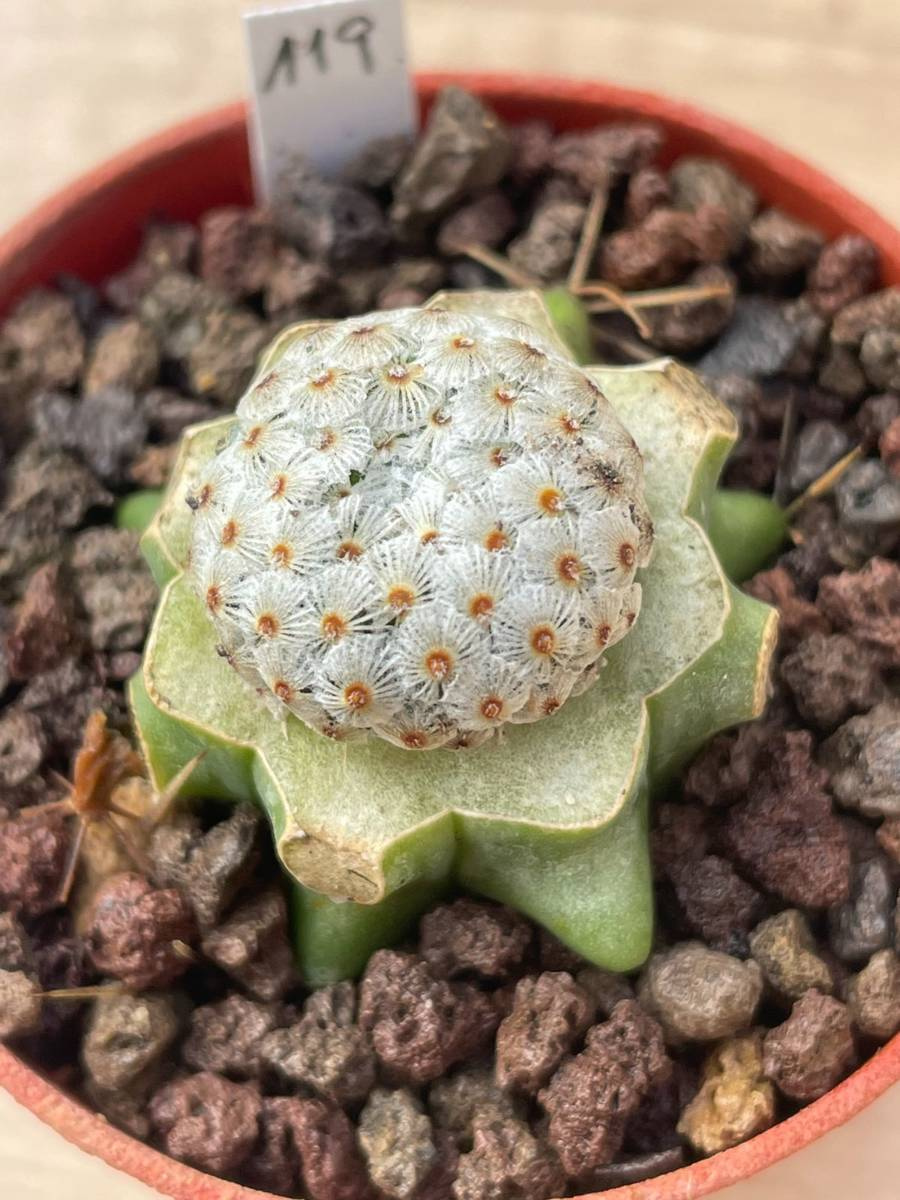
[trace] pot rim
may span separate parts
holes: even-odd
[[[621,111],[623,117],[657,120],[723,151],[725,159],[755,177],[770,180],[779,190],[778,203],[816,209],[811,219],[833,232],[854,228],[879,245],[886,276],[900,282],[900,233],[872,208],[816,168],[739,125],[680,101],[616,85],[525,74],[440,72],[416,75],[419,98],[427,105],[441,87],[452,81],[477,93],[489,103],[551,101],[565,105]],[[733,1148],[665,1175],[576,1200],[695,1200],[750,1177],[808,1145],[853,1117],[900,1079],[900,1033],[855,1072],[820,1099],[766,1131]],[[129,175],[146,168],[151,160],[158,166],[181,157],[188,146],[234,135],[246,121],[246,104],[237,101],[179,123],[141,141],[84,174],[33,209],[0,238],[0,293],[11,299],[38,281],[31,273],[59,224],[82,218]],[[0,1083],[12,1097],[74,1145],[175,1200],[278,1200],[273,1196],[208,1175],[171,1158],[110,1125],[104,1118],[77,1102],[0,1045]]]

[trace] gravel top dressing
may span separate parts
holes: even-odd
[[[716,159],[686,158],[660,169],[661,130],[640,122],[560,135],[538,122],[507,128],[467,92],[446,88],[417,141],[374,144],[335,182],[296,166],[268,210],[212,209],[196,227],[158,223],[147,229],[137,260],[96,289],[70,276],[25,297],[0,328],[0,1036],[51,1079],[135,1136],[200,1169],[264,1190],[312,1200],[542,1200],[636,1182],[736,1145],[824,1094],[900,1028],[900,288],[881,289],[876,248],[855,233],[832,240],[761,199]],[[668,353],[687,363],[737,418],[741,434],[725,468],[725,484],[773,496],[786,512],[790,536],[743,590],[781,613],[771,695],[761,719],[714,737],[650,808],[656,926],[651,957],[630,975],[597,968],[513,908],[459,893],[440,894],[401,944],[369,954],[360,976],[310,990],[296,965],[285,879],[258,807],[176,799],[196,762],[164,789],[152,788],[135,747],[124,684],[137,672],[159,592],[137,542],[157,507],[186,427],[231,414],[250,383],[261,351],[288,323],[418,307],[441,289],[546,288],[551,311],[567,281],[585,298],[592,320],[574,333],[590,363],[645,363]],[[418,686],[418,724],[398,715],[403,688],[393,678],[371,720],[354,698],[342,723],[418,749],[474,736],[485,713],[439,689],[446,661]],[[612,626],[627,648],[640,599],[632,579],[653,538],[636,478],[629,475],[625,568],[585,558],[591,572],[618,570]],[[384,377],[381,430],[434,440],[443,422],[428,423],[432,392],[409,374]],[[596,647],[559,677],[532,663],[527,704],[542,715],[560,707],[597,657]],[[496,388],[469,417],[491,436],[515,442],[510,394]],[[410,522],[444,521],[445,510],[408,470]],[[527,584],[554,547],[540,533],[515,562]],[[260,656],[251,664],[276,706],[294,701]],[[336,684],[323,676],[301,718],[316,727]],[[310,512],[339,524],[341,495],[326,503],[309,493]],[[436,359],[448,397],[460,381],[458,364]],[[571,618],[554,611],[542,636],[571,635]],[[583,567],[568,550],[559,568],[570,583]],[[460,625],[459,655],[484,651]],[[451,499],[449,522],[475,519]],[[512,523],[524,493],[508,485]],[[461,549],[446,580],[468,569]],[[366,471],[384,450],[374,436]],[[402,635],[416,649],[412,616]],[[614,419],[606,434],[628,439]]]

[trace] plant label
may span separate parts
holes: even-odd
[[[407,66],[402,0],[303,0],[285,5],[253,10],[243,16],[251,85],[250,135],[256,196],[262,203],[270,198],[283,169],[301,156],[324,174],[334,176],[365,145],[375,138],[414,133],[415,97]]]

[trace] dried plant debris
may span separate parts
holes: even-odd
[[[900,289],[882,286],[876,246],[855,232],[829,239],[713,157],[657,165],[662,131],[642,121],[560,135],[541,121],[511,126],[457,87],[440,95],[419,140],[374,144],[335,182],[297,163],[268,213],[231,206],[210,210],[198,225],[153,223],[133,263],[95,288],[70,279],[22,298],[0,327],[0,1036],[123,1128],[181,1160],[244,1185],[320,1200],[532,1200],[633,1183],[738,1144],[824,1093],[899,1029],[900,704]],[[128,738],[121,684],[136,664],[156,598],[134,534],[111,525],[113,504],[136,487],[162,486],[182,430],[232,408],[272,332],[292,321],[419,305],[441,286],[499,286],[504,263],[546,285],[561,283],[587,248],[598,356],[628,362],[670,351],[694,365],[739,419],[742,437],[727,467],[727,483],[796,497],[849,454],[855,458],[832,489],[795,511],[791,546],[745,588],[781,611],[775,691],[764,721],[713,739],[653,815],[653,854],[660,927],[656,951],[636,978],[599,970],[510,909],[471,898],[445,900],[428,912],[408,946],[374,954],[360,980],[310,990],[294,969],[285,896],[256,811],[185,807],[152,793]]]

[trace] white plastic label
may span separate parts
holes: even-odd
[[[302,2],[250,11],[243,16],[252,87],[251,144],[256,192],[262,202],[270,197],[281,172],[295,157],[303,156],[325,175],[334,175],[367,143],[378,137],[413,133],[416,103],[406,61],[402,0],[308,0]]]

